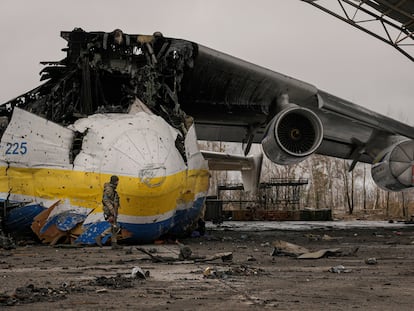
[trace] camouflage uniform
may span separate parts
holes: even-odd
[[[110,182],[104,184],[104,188],[102,201],[103,205],[104,217],[111,225],[111,227],[105,230],[101,235],[96,238],[96,241],[99,246],[102,246],[101,239],[108,234],[111,234],[111,242],[112,248],[118,248],[117,241],[117,235],[119,231],[119,227],[117,221],[118,212],[119,204],[119,197],[116,189],[118,182],[118,176],[112,176]]]
[[[103,199],[102,197],[103,208],[105,220],[111,222],[111,216],[113,219],[113,223],[116,224],[117,217],[118,213],[119,202],[119,198],[118,194],[116,190],[116,186],[110,183],[105,183],[104,186]]]

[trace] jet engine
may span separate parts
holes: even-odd
[[[323,137],[323,128],[322,123],[317,115],[309,109],[293,105],[278,113],[274,118],[268,127],[266,135],[262,141],[262,145],[265,155],[273,162],[282,165],[297,163],[303,160],[315,151],[321,144]]]
[[[373,164],[371,171],[373,179],[380,188],[389,191],[400,191],[414,186],[413,174],[414,172],[413,168],[414,160],[414,140],[408,140],[394,144],[379,154],[379,161]]]

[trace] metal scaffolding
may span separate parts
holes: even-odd
[[[273,178],[266,182],[260,183],[258,192],[254,195],[244,191],[243,184],[224,183],[217,185],[217,198],[222,204],[224,210],[231,205],[231,209],[242,210],[300,210],[301,189],[308,184],[308,179],[285,179]]]
[[[332,1],[314,0],[301,0],[351,25],[392,46],[412,61],[414,61],[414,2],[402,0],[341,0]]]

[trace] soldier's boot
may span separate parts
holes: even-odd
[[[123,249],[123,247],[119,245],[118,246],[117,240],[116,238],[112,238],[111,241],[111,249],[116,250]]]
[[[95,239],[96,243],[99,247],[102,247],[102,238],[99,234]]]
[[[116,250],[122,249],[124,248],[120,245],[116,243],[118,242],[113,242],[111,246],[111,249]]]

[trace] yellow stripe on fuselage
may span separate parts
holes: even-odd
[[[42,199],[49,200],[68,199],[71,205],[94,209],[101,212],[102,208],[101,202],[104,183],[109,181],[111,174],[66,170],[50,168],[32,168],[0,167],[0,192],[29,196],[35,198],[39,203]],[[177,204],[191,202],[199,192],[205,193],[208,189],[209,177],[208,170],[199,170],[183,171],[161,178],[153,178],[150,183],[144,182],[138,177],[123,176],[119,175],[119,182],[117,190],[120,196],[120,203],[121,207],[120,214],[132,216],[148,216],[164,214],[175,209]]]

